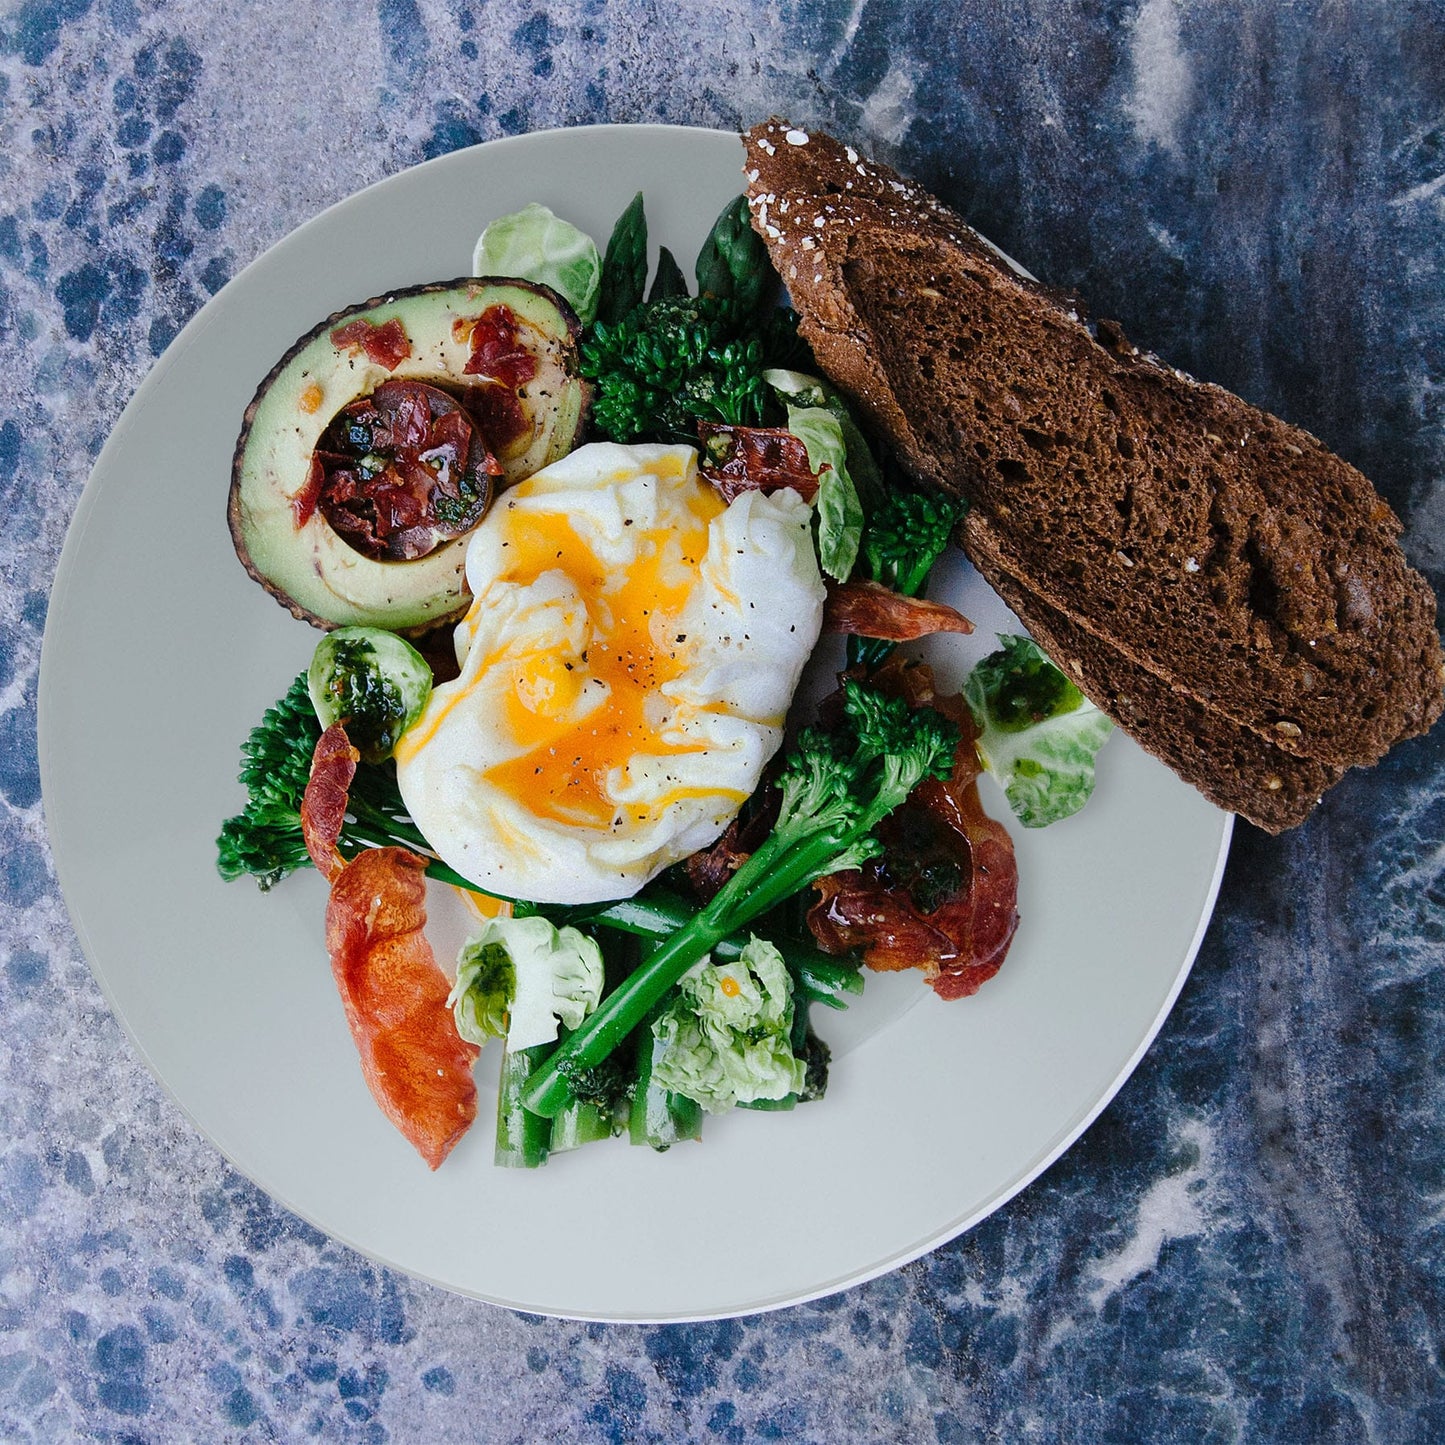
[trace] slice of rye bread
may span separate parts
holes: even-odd
[[[1073,306],[1015,272],[994,249],[927,193],[825,136],[808,136],[774,120],[745,136],[752,217],[804,318],[802,328],[824,368],[892,442],[914,474],[969,497],[964,543],[985,576],[1005,569],[1063,615],[1171,689],[1191,694],[1207,712],[1338,771],[1377,759],[1395,741],[1429,727],[1445,702],[1433,595],[1397,546],[1399,523],[1365,478],[1304,432],[1138,353],[1107,323],[1092,335]],[[1148,720],[1127,725],[1147,743]]]

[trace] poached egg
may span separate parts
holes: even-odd
[[[501,495],[472,537],[465,566],[474,602],[455,632],[461,675],[434,690],[425,711],[396,747],[397,774],[405,805],[429,842],[451,867],[490,893],[548,903],[590,903],[629,897],[661,870],[715,841],[750,794],[783,737],[784,717],[821,627],[824,593],[810,531],[810,508],[794,491],[744,492],[728,505],[699,474],[691,446],[596,444],[581,447]]]

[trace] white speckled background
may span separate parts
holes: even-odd
[[[6,1440],[700,1440],[1422,1441],[1445,1436],[1439,1207],[1445,1144],[1438,1062],[1445,1044],[1445,811],[1441,729],[1342,785],[1304,829],[1276,841],[1241,826],[1214,926],[1180,1005],[1138,1073],[1083,1141],[1026,1193],[968,1236],[899,1273],[813,1306],[715,1325],[612,1329],[517,1317],[377,1270],[274,1207],[191,1131],[130,1052],[82,962],[49,868],[35,754],[35,683],[48,591],[63,535],[90,466],[126,400],[179,326],[242,265],[324,205],[421,159],[506,133],[597,120],[740,126],[775,110],[836,131],[921,177],[1040,275],[1077,289],[1139,341],[1311,429],[1370,474],[1407,521],[1406,548],[1439,586],[1445,566],[1445,7],[1174,1],[1089,5],[860,3],[659,7],[637,3],[273,3],[218,9],[188,0],[25,0],[0,14],[0,351],[10,383],[0,401],[0,1226],[0,1433]]]

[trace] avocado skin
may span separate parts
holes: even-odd
[[[470,352],[468,339],[454,336],[453,321],[477,316],[494,304],[508,305],[540,363],[537,377],[518,391],[534,431],[500,454],[504,485],[511,485],[571,450],[585,429],[592,391],[577,373],[578,320],[565,301],[547,287],[509,278],[467,277],[392,291],[333,313],[298,339],[263,379],[246,410],[234,454],[227,517],[235,551],[249,574],[294,616],[324,630],[344,625],[374,626],[415,636],[461,615],[470,603],[463,570],[469,533],[447,542],[424,558],[405,562],[375,561],[355,551],[332,530],[318,510],[298,527],[291,502],[304,488],[314,444],[333,416],[348,402],[392,378],[424,381],[457,394],[480,383],[462,371]],[[390,370],[331,342],[329,333],[360,317],[381,324],[400,316],[412,345],[412,356]],[[302,394],[319,386],[323,399],[309,412],[301,404]]]

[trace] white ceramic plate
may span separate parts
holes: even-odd
[[[539,134],[469,149],[396,176],[332,208],[275,246],[213,299],[181,333],[127,407],[86,488],[61,556],[45,639],[40,696],[40,756],[46,811],[61,884],[83,948],[117,1015],[164,1087],[234,1165],[290,1209],[374,1259],[471,1295],[530,1311],[615,1320],[689,1319],[763,1310],[831,1292],[911,1260],[985,1217],[1052,1162],[1099,1112],[1140,1058],[1182,985],[1214,903],[1231,822],[1121,736],[1107,744],[1096,797],[1080,816],[1035,835],[1016,828],[1023,922],[1006,968],[973,999],[944,1005],[913,977],[875,978],[849,1016],[815,1012],[838,1055],[827,1100],[789,1114],[741,1113],[708,1122],[706,1143],[658,1155],[617,1142],[562,1157],[535,1174],[491,1167],[492,1056],[479,1065],[483,1119],[434,1176],[376,1110],[362,1082],[323,948],[324,888],[315,874],[297,875],[264,896],[248,881],[222,885],[212,865],[219,821],[239,808],[238,742],[308,659],[317,634],[290,617],[241,571],[224,520],[232,447],[252,390],[295,337],[330,312],[391,288],[463,275],[483,223],[536,198],[603,238],[634,191],[645,190],[652,234],[687,259],[740,183],[741,146],[733,135],[666,127],[602,127]],[[956,681],[1010,618],[962,562],[942,582],[981,626],[935,650],[945,676]],[[434,902],[438,937],[460,927],[444,895]]]

